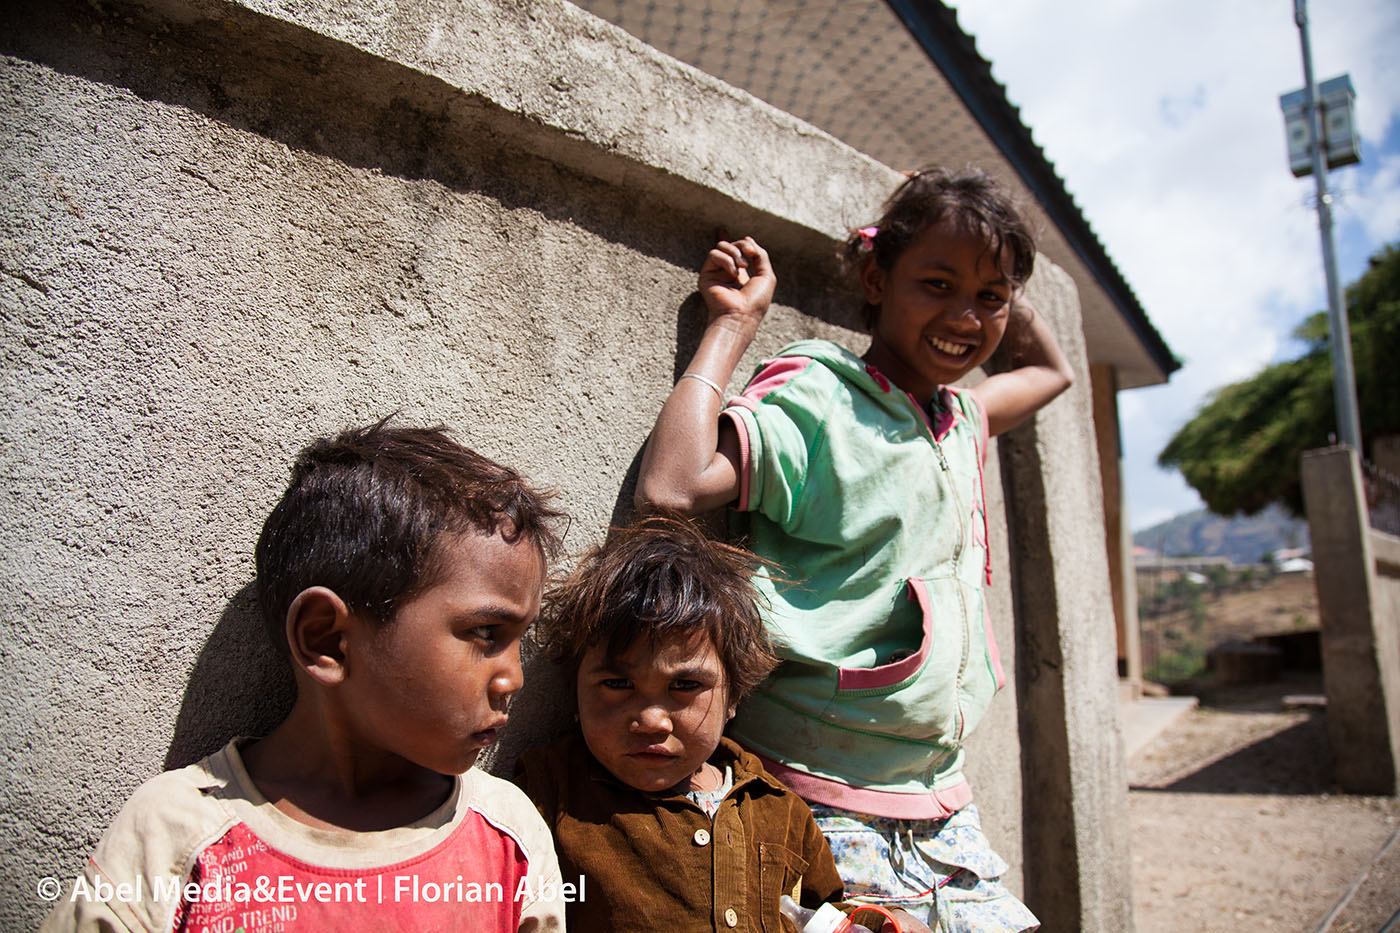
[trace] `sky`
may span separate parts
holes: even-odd
[[[1307,316],[1328,306],[1312,177],[1294,179],[1288,167],[1280,95],[1303,86],[1301,47],[1291,0],[1099,0],[948,0],[1006,92],[1166,343],[1183,363],[1165,386],[1129,390],[1119,396],[1131,528],[1137,531],[1203,504],[1178,473],[1157,468],[1156,455],[1219,387],[1247,378],[1271,361],[1292,358],[1302,349],[1289,335]],[[1339,275],[1344,285],[1357,278],[1380,246],[1400,240],[1400,7],[1398,0],[1312,0],[1307,8],[1316,81],[1350,73],[1362,143],[1362,162],[1330,171]]]

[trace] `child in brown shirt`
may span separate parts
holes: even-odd
[[[709,539],[689,522],[653,517],[615,533],[606,544],[587,555],[552,600],[539,628],[553,657],[576,672],[579,730],[523,756],[516,775],[553,832],[564,877],[581,877],[580,898],[567,906],[567,922],[574,930],[775,931],[786,930],[778,906],[785,893],[809,908],[841,898],[842,886],[831,855],[805,803],[764,770],[755,757],[721,734],[740,701],[776,664],[751,587],[753,555]]]

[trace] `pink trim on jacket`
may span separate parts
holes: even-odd
[[[985,490],[985,461],[990,439],[988,415],[983,402],[974,390],[966,390],[981,414],[979,425],[978,489],[981,500],[981,511],[983,519],[983,543],[986,555],[985,574],[985,582],[989,587],[992,583],[989,521]],[[948,391],[958,392],[949,386]]]
[[[932,615],[929,596],[924,581],[918,578],[908,578],[908,598],[917,600],[921,614],[923,634],[918,652],[898,661],[871,668],[854,668],[838,667],[837,690],[854,690],[871,689],[892,686],[912,676],[920,670],[928,657],[932,641]]]
[[[740,477],[740,489],[738,498],[734,506],[738,511],[748,511],[751,487],[752,466],[751,443],[746,424],[741,415],[733,408],[742,408],[752,411],[756,410],[759,402],[767,395],[777,390],[803,371],[812,362],[810,358],[793,356],[765,361],[759,374],[745,389],[742,394],[731,399],[719,415],[729,418],[735,428],[740,450],[740,461],[738,465]]]
[[[763,756],[758,756],[767,770],[780,781],[808,802],[875,816],[909,819],[944,819],[971,803],[974,797],[967,780],[942,790],[932,790],[925,793],[902,793],[859,788],[799,771]]]
[[[958,423],[958,412],[953,406],[951,398],[957,394],[957,390],[947,387],[942,387],[939,394],[946,396],[940,399],[942,409],[938,414],[937,419],[929,426],[935,440],[941,442],[946,436]],[[915,404],[922,412],[923,408],[915,400]]]
[[[811,357],[791,356],[765,361],[761,370],[745,389],[741,397],[755,403],[760,401],[768,394],[779,389],[789,381],[807,368],[812,362]]]
[[[742,418],[732,407],[738,405],[748,406],[744,404],[747,400],[740,398],[730,400],[730,407],[720,412],[720,417],[729,419],[734,426],[739,446],[739,493],[735,506],[739,511],[747,511],[749,507],[751,476],[751,447],[747,427]]]

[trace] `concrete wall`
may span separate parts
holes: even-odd
[[[1400,791],[1400,538],[1370,528],[1358,457],[1352,448],[1340,446],[1305,452],[1300,463],[1321,617],[1323,675],[1327,701],[1327,724],[1335,781],[1348,793],[1392,795]]]
[[[161,769],[191,762],[237,734],[256,734],[277,721],[288,703],[289,678],[266,648],[251,604],[252,545],[297,450],[314,436],[400,410],[411,422],[446,423],[468,444],[556,488],[575,517],[566,545],[581,550],[627,511],[638,455],[654,416],[700,333],[694,273],[718,226],[756,236],[773,251],[781,286],[750,361],[797,337],[820,336],[865,345],[832,259],[836,239],[868,218],[899,176],[802,123],[659,53],[560,0],[360,3],[349,14],[330,0],[11,1],[0,14],[0,164],[5,192],[0,235],[0,352],[3,356],[3,592],[0,596],[0,928],[25,928],[44,912],[35,884],[46,875],[69,880],[131,789]],[[990,838],[1022,874],[1022,774],[1065,785],[1122,783],[1115,767],[1084,774],[1068,759],[1032,769],[1021,761],[1014,686],[974,736],[971,772]],[[1031,496],[1024,507],[1091,510],[1053,520],[1100,525],[1084,476],[1096,476],[1086,397],[1078,390],[1040,416],[1070,427],[1053,456],[1017,469],[1015,481],[1041,488],[1078,484],[1065,505]],[[554,673],[533,662],[495,768],[565,723]],[[1104,598],[1103,619],[1065,637],[1098,646],[1072,652],[1112,672],[1111,612],[1099,569],[1075,570],[1072,561],[1104,559],[1071,546],[1064,556],[1026,552],[1024,562],[1091,578],[1082,600]],[[1016,666],[1008,528],[995,468],[988,473],[996,581],[990,606],[1009,670]],[[1032,292],[1082,364],[1082,337],[1073,287],[1047,263]],[[1122,838],[1125,824],[1091,811],[1076,831]],[[1125,888],[1045,896],[1126,899]],[[1115,709],[1111,701],[1089,713],[1091,728]]]
[[[1023,783],[1023,828],[1026,900],[1037,912],[1045,930],[1123,931],[1132,929],[1127,785],[1120,734],[1113,599],[1109,578],[1090,379],[1080,378],[1065,397],[1000,439],[1004,485],[1006,490],[1017,636],[1017,673]],[[1075,299],[1073,282],[1062,270],[1051,268],[1037,273],[1060,287],[1047,289],[1039,304],[1077,373],[1087,372],[1084,342],[1071,328],[1069,311]]]

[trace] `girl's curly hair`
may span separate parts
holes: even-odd
[[[748,551],[712,539],[690,519],[655,513],[624,528],[613,528],[605,543],[585,554],[568,578],[550,592],[536,631],[548,655],[555,661],[576,671],[586,651],[601,644],[609,658],[620,656],[642,637],[652,644],[674,636],[709,636],[725,670],[730,704],[737,704],[772,671],[778,662],[762,622],[760,598],[750,579],[761,562]]]

